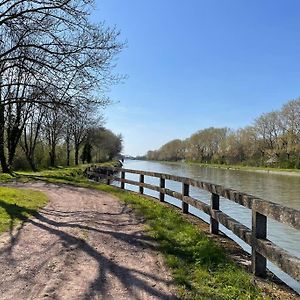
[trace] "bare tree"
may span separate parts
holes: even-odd
[[[109,28],[102,24],[94,25],[89,22],[89,8],[93,1],[79,0],[26,0],[20,1],[6,0],[0,2],[0,158],[3,171],[8,173],[12,163],[16,146],[19,142],[26,121],[24,117],[28,116],[32,105],[37,104],[56,110],[65,107],[73,109],[79,105],[88,105],[92,103],[103,105],[106,101],[103,96],[106,86],[119,79],[111,73],[112,67],[112,58],[119,52],[123,45],[117,41],[119,33],[115,28]],[[7,164],[5,153],[5,147],[7,147],[9,155]],[[4,128],[8,129],[6,141]]]
[[[57,146],[61,139],[63,135],[63,130],[65,118],[60,110],[56,109],[53,109],[46,112],[43,124],[43,132],[48,143],[49,149],[49,156],[50,166],[53,167],[56,165],[56,152]]]
[[[40,133],[44,119],[45,114],[46,110],[43,106],[37,106],[34,110],[30,111],[30,114],[25,125],[23,133],[23,138],[21,141],[21,146],[25,154],[27,160],[30,166],[33,171],[36,171],[37,169],[35,161],[35,154],[37,143],[39,139]]]

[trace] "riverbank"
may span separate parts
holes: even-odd
[[[261,167],[242,166],[236,165],[232,165],[212,164],[207,164],[199,163],[187,162],[187,164],[194,164],[198,165],[202,167],[208,167],[224,169],[233,170],[238,170],[243,171],[254,172],[272,174],[281,175],[296,176],[300,176],[300,170],[298,169],[283,169],[279,168]]]
[[[165,255],[165,261],[172,273],[173,279],[177,286],[179,296],[183,299],[201,299],[205,298],[234,299],[297,299],[296,295],[283,286],[278,285],[271,281],[264,281],[258,278],[253,281],[252,275],[242,267],[240,262],[244,263],[247,255],[242,249],[229,239],[223,236],[211,236],[208,231],[208,225],[202,222],[194,220],[191,216],[187,218],[176,209],[171,207],[166,204],[162,204],[150,198],[123,191],[113,187],[89,182],[83,175],[83,169],[76,168],[45,171],[34,173],[18,173],[15,181],[20,182],[39,181],[85,187],[100,190],[113,195],[126,204],[132,207],[136,213],[145,220],[146,230],[148,236],[155,239],[159,244],[158,250]],[[230,253],[228,244],[236,245],[234,249],[240,249]]]
[[[284,169],[280,168],[262,167],[255,167],[249,166],[235,165],[213,164],[194,162],[189,161],[187,162],[182,162],[160,161],[152,161],[155,162],[159,162],[171,164],[178,164],[195,165],[206,168],[213,168],[231,170],[236,170],[241,171],[252,172],[268,174],[282,175],[291,176],[299,176],[300,178],[300,169]]]

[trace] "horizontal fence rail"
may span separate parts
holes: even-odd
[[[251,246],[252,258],[251,265],[253,273],[258,276],[265,277],[267,273],[266,263],[267,259],[274,263],[282,270],[296,280],[300,282],[300,259],[292,255],[283,249],[267,239],[267,218],[271,218],[281,223],[286,224],[295,229],[300,231],[300,211],[290,208],[244,193],[218,185],[183,177],[160,173],[119,168],[88,167],[85,172],[87,177],[99,181],[104,178],[109,185],[113,181],[120,182],[120,187],[125,190],[125,183],[139,187],[139,193],[144,194],[144,188],[159,192],[159,201],[165,201],[165,195],[181,200],[183,213],[189,213],[189,205],[201,211],[210,216],[210,232],[218,235],[220,223],[249,245]],[[252,227],[251,229],[234,219],[220,210],[220,196],[252,210]],[[209,205],[197,199],[190,197],[189,192],[190,186],[204,190],[211,193],[211,203]],[[166,180],[180,182],[182,185],[182,192],[180,193],[166,188]],[[145,176],[160,178],[159,186],[145,183]],[[139,181],[130,180],[125,178],[125,173],[135,174],[139,175]],[[118,174],[122,176],[115,176]]]

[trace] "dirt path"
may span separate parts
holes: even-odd
[[[80,188],[39,184],[31,184],[30,187],[44,192],[50,197],[50,203],[40,212],[36,218],[30,220],[12,234],[6,233],[0,237],[0,300],[9,299],[108,299],[176,299],[172,294],[173,289],[170,276],[163,265],[162,259],[155,250],[155,243],[143,234],[143,222],[135,217],[130,209],[122,204],[116,199],[106,194],[96,191]]]

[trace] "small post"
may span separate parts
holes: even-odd
[[[142,183],[144,183],[144,175],[142,174],[140,174],[140,178],[139,182]],[[142,186],[140,186],[139,189],[140,194],[143,194],[144,192],[144,187]]]
[[[182,185],[182,195],[183,197],[185,196],[189,196],[189,185],[184,183]],[[182,200],[182,212],[186,214],[188,214],[189,209],[189,205],[183,201],[185,200],[183,198]]]
[[[165,188],[165,180],[164,178],[160,178],[160,188]],[[165,194],[162,192],[160,192],[160,196],[159,198],[161,202],[164,202],[165,198]]]
[[[259,213],[253,209],[252,210],[252,271],[254,275],[262,277],[266,277],[267,273],[266,270],[266,266],[267,262],[266,258],[256,251],[257,247],[257,239],[266,239],[267,235],[267,217]]]
[[[219,222],[216,220],[211,216],[210,217],[210,233],[213,234],[218,234],[219,228]],[[211,198],[211,209],[214,210],[219,210],[219,195],[212,193]]]
[[[125,178],[125,173],[123,170],[121,173],[121,180],[124,180]],[[125,182],[123,181],[121,181],[121,189],[125,189]]]

